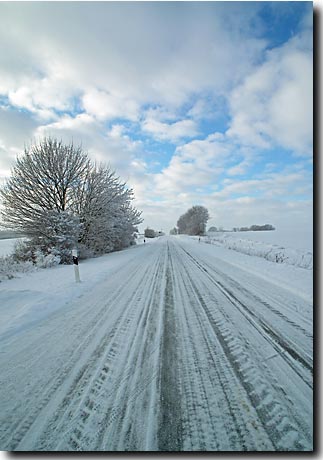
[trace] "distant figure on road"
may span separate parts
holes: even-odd
[[[144,238],[144,242],[145,244],[145,240]]]
[[[201,239],[200,236],[198,241],[200,242]]]

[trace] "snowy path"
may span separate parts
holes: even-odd
[[[57,311],[18,334],[1,338],[0,366],[1,370],[0,399],[0,447],[4,450],[133,450],[192,451],[207,450],[312,450],[312,321],[309,313],[311,306],[302,298],[217,257],[215,248],[211,249],[197,242],[165,237],[154,244],[146,244],[129,251],[128,262],[67,307]]]

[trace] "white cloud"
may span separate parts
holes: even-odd
[[[220,5],[203,3],[198,5],[186,3],[176,5],[152,3],[139,4],[104,2],[95,4],[54,2],[33,4],[0,4],[2,23],[15,24],[13,28],[3,28],[0,35],[4,48],[3,53],[11,57],[2,63],[0,89],[2,94],[11,94],[11,101],[29,109],[58,109],[71,98],[84,94],[83,101],[86,110],[101,119],[122,115],[136,120],[138,107],[148,104],[167,105],[176,109],[189,100],[192,94],[200,91],[223,92],[242,79],[259,57],[265,45],[264,40],[251,38],[241,25],[245,25],[256,18],[256,10],[240,17],[240,25],[236,24],[234,33],[221,21],[226,12]]]
[[[117,124],[113,124],[109,132],[108,133],[109,137],[115,138],[119,138],[124,134],[125,128],[123,125]]]
[[[313,103],[312,97],[313,93],[312,52],[310,46],[310,38],[305,31],[292,39],[281,47],[268,51],[266,61],[246,78],[243,84],[237,87],[232,93],[230,100],[232,117],[231,126],[226,133],[245,145],[266,148],[278,145],[290,150],[299,155],[312,155]]]
[[[167,195],[206,187],[215,183],[217,178],[223,171],[226,164],[232,157],[231,147],[227,145],[223,140],[223,136],[219,133],[215,133],[202,140],[194,140],[183,145],[177,148],[168,166],[155,176],[156,188],[156,193]]]
[[[303,201],[284,201],[265,198],[257,198],[250,196],[245,196],[234,199],[219,200],[214,198],[207,199],[205,204],[213,218],[209,223],[209,225],[223,226],[224,228],[231,229],[234,227],[249,226],[253,224],[263,224],[268,223],[272,224],[278,229],[291,229],[299,227],[304,229],[304,225],[311,226],[312,220],[312,204],[311,200]]]
[[[292,170],[295,168],[285,168],[284,170],[278,173],[269,172],[267,173],[263,173],[257,177],[250,179],[240,180],[240,181],[227,178],[228,179],[223,180],[223,188],[219,191],[214,192],[211,196],[222,199],[232,197],[235,195],[256,196],[264,198],[275,198],[284,199],[287,197],[291,198],[300,195],[307,195],[308,199],[309,199],[312,192],[311,175],[306,169],[300,170]]]
[[[18,112],[9,108],[0,107],[0,128],[1,126],[0,135],[0,177],[4,178],[10,176],[10,170],[14,163],[16,157],[23,152],[24,144],[29,142],[32,139],[34,131],[37,125],[34,120],[30,119],[29,115],[23,112]]]
[[[87,113],[94,116],[100,120],[106,120],[120,117],[134,121],[138,119],[138,105],[134,100],[126,99],[122,96],[109,93],[95,89],[92,89],[84,94],[82,98],[83,107]]]
[[[167,123],[158,121],[151,118],[145,119],[142,124],[142,130],[155,138],[159,140],[166,140],[176,142],[184,138],[191,138],[195,137],[198,133],[197,124],[192,120],[182,120],[172,123]]]
[[[227,174],[230,176],[234,176],[244,174],[247,170],[249,165],[248,163],[243,161],[244,162],[239,163],[239,164],[232,167],[227,170]]]
[[[41,109],[55,109],[61,111],[67,111],[71,108],[71,104],[70,100],[73,95],[72,89],[65,86],[65,83],[49,78],[44,78],[38,81],[33,81],[28,84],[28,86],[21,86],[15,91],[11,91],[8,93],[9,99],[13,105],[24,107],[32,111],[38,108]]]
[[[261,38],[262,24],[257,15],[262,6],[261,2],[230,2],[93,2],[0,2],[1,21],[4,26],[0,30],[0,99],[13,107],[6,114],[9,126],[3,124],[0,116],[1,169],[7,172],[16,153],[34,137],[51,134],[68,141],[80,142],[95,160],[108,162],[135,190],[137,201],[154,222],[174,220],[194,203],[204,204],[226,225],[241,225],[253,223],[252,217],[258,212],[268,216],[281,215],[289,209],[280,199],[308,192],[311,175],[292,178],[292,171],[286,172],[286,178],[270,176],[269,168],[262,177],[251,175],[252,168],[263,154],[262,149],[279,146],[290,149],[298,155],[309,155],[311,151],[312,122],[311,97],[312,72],[311,63],[311,14],[304,19],[302,32],[296,35],[287,43],[264,54],[267,42]],[[175,143],[173,156],[167,161],[158,153],[159,168],[152,168],[150,158],[144,151],[145,138]],[[249,182],[230,181],[249,174]],[[216,191],[218,195],[204,196],[206,189]],[[227,133],[223,120],[231,117]],[[301,204],[296,204],[292,212],[301,212]],[[259,199],[250,195],[257,187]],[[243,196],[232,199],[233,193]],[[215,130],[224,131],[209,136]],[[217,124],[221,115],[221,129]],[[227,112],[227,100],[231,111]],[[229,182],[221,182],[227,176]]]
[[[67,115],[63,115],[61,118],[54,122],[46,125],[42,125],[37,128],[36,133],[40,137],[48,135],[49,132],[76,132],[80,131],[85,135],[95,124],[95,120],[89,114],[82,113],[74,117]]]
[[[102,124],[92,116],[86,113],[83,113],[73,117],[66,115],[61,117],[58,121],[38,127],[35,133],[36,139],[46,136],[54,136],[66,142],[80,143],[85,150],[88,151],[92,159],[101,162],[109,164],[113,168],[126,180],[129,176],[129,172],[131,161],[140,155],[142,147],[141,141],[134,141],[124,134],[124,130],[121,125],[115,125],[107,133]]]

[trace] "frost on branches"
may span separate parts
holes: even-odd
[[[1,190],[3,208],[2,213],[2,226],[23,233],[27,238],[16,250],[16,259],[46,264],[63,263],[71,263],[71,249],[77,245],[80,249],[82,258],[97,255],[124,248],[134,243],[134,233],[138,224],[142,222],[141,213],[132,206],[133,192],[106,166],[93,164],[81,147],[76,147],[72,144],[66,145],[56,139],[46,138],[37,145],[33,145],[18,159],[7,182]]]

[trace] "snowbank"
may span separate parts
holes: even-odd
[[[250,233],[265,233],[263,232],[239,232],[239,235],[232,233],[214,233],[201,238],[203,242],[220,246],[243,253],[248,255],[260,257],[273,262],[279,263],[283,263],[311,270],[313,269],[313,256],[312,252],[276,244],[272,244],[261,241],[253,240],[249,239]],[[263,236],[255,235],[259,238],[263,238]],[[242,233],[248,233],[248,235],[242,235]],[[275,233],[273,232],[265,232],[268,233]]]

